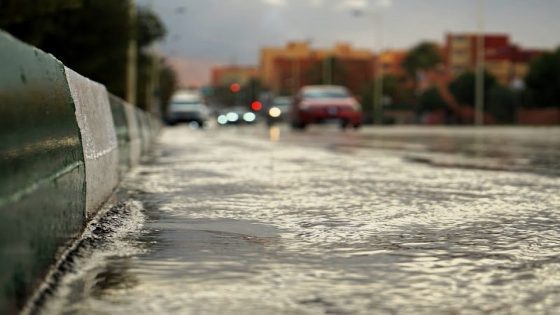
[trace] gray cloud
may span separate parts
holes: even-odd
[[[443,42],[446,32],[474,31],[476,27],[476,1],[467,0],[259,0],[153,0],[154,10],[159,13],[169,30],[169,37],[161,45],[162,52],[170,55],[193,59],[213,60],[223,63],[233,61],[246,64],[257,64],[259,48],[264,45],[284,45],[287,40],[311,40],[315,46],[329,46],[338,41],[346,41],[361,47],[376,48],[376,37],[381,16],[384,24],[384,47],[407,48],[422,40],[432,40]],[[488,32],[510,32],[514,41],[526,46],[551,48],[560,44],[560,40],[555,30],[560,29],[560,20],[556,17],[560,9],[560,1],[552,0],[501,0],[486,0],[487,11],[486,16]],[[360,9],[375,14],[363,14],[358,17],[351,14],[352,9]],[[150,0],[137,0],[141,4],[146,4]],[[186,7],[183,14],[177,7]]]

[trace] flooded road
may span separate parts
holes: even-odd
[[[341,132],[333,128],[313,128],[304,133],[287,133],[287,129],[257,127],[200,131],[181,127],[164,130],[153,161],[140,167],[124,182],[122,196],[129,208],[125,222],[112,233],[108,233],[97,248],[84,250],[76,259],[73,271],[64,276],[59,286],[43,308],[41,314],[449,314],[560,314],[560,180],[558,166],[560,158],[560,129],[485,129],[484,134],[463,129],[368,129],[358,132]]]

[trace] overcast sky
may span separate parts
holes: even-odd
[[[477,30],[477,1],[472,0],[183,0],[151,0],[153,9],[159,14],[168,30],[168,38],[159,45],[165,55],[203,64],[222,63],[257,64],[259,48],[263,46],[283,46],[288,40],[310,40],[314,46],[322,47],[329,46],[338,41],[349,42],[359,47],[376,48],[379,41],[379,25],[383,25],[383,48],[407,48],[422,40],[430,40],[443,43],[445,33]],[[526,47],[543,48],[552,48],[560,45],[560,0],[485,0],[486,31],[509,33],[513,41]],[[351,13],[356,9],[364,11],[359,17]],[[136,0],[141,5],[149,4],[150,0]]]

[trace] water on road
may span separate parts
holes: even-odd
[[[487,130],[485,134],[473,136],[468,130],[384,129],[342,133],[327,127],[286,135],[284,129],[255,128],[199,131],[181,127],[164,130],[153,161],[138,168],[123,184],[124,197],[134,210],[124,232],[110,234],[99,248],[81,253],[73,272],[63,277],[57,290],[44,306],[42,313],[93,314],[370,314],[551,314],[560,313],[560,182],[558,175],[560,133],[558,129]]]

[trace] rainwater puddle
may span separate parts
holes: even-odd
[[[352,152],[330,150],[329,136],[317,136],[319,128],[301,137],[315,146],[303,146],[296,140],[269,142],[250,135],[254,129],[247,129],[243,137],[217,129],[202,133],[183,128],[165,130],[161,140],[162,151],[168,152],[156,158],[154,163],[142,166],[139,175],[124,185],[134,200],[141,203],[145,220],[137,233],[124,238],[131,255],[110,254],[95,271],[86,264],[77,266],[79,279],[92,279],[88,290],[75,291],[75,286],[65,286],[61,290],[84,292],[73,298],[59,294],[51,300],[53,313],[94,314],[463,314],[551,314],[560,312],[560,193],[560,183],[555,176],[540,176],[537,172],[439,167],[404,160],[401,153],[367,148],[367,137],[360,140],[358,133],[349,134],[349,141],[366,143]]]

